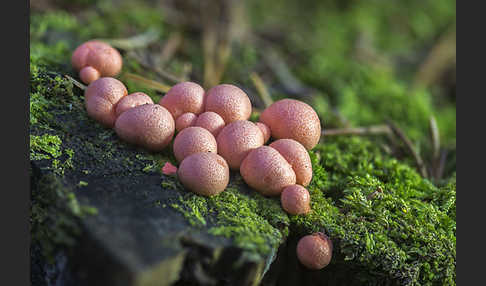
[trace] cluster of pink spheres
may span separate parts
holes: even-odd
[[[312,166],[308,151],[319,142],[321,131],[320,121],[315,111],[306,103],[291,99],[282,99],[272,104],[261,113],[260,122],[255,123],[248,120],[252,112],[251,103],[246,93],[238,87],[228,84],[217,85],[206,91],[199,84],[192,82],[184,82],[174,85],[156,105],[147,94],[140,92],[129,94],[123,83],[113,77],[121,71],[122,61],[120,53],[108,44],[97,41],[89,41],[78,47],[72,55],[72,65],[79,73],[80,79],[89,86],[85,91],[85,104],[88,115],[106,127],[113,128],[119,137],[126,142],[154,151],[160,151],[168,146],[177,132],[173,145],[173,152],[179,164],[177,175],[181,183],[192,192],[205,196],[217,195],[225,190],[229,182],[229,170],[239,170],[242,177],[247,184],[265,196],[280,195],[282,208],[291,215],[304,215],[310,212],[310,195],[306,188],[312,178]],[[297,245],[297,255],[302,264],[311,269],[321,269],[329,264],[332,254],[332,244],[329,238],[320,232],[302,238]],[[271,138],[277,139],[269,145],[264,144]]]

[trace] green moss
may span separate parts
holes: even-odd
[[[440,210],[448,214],[448,216],[452,218],[455,222],[456,219],[456,174],[454,173],[447,181],[445,185],[441,187],[433,197],[433,202],[438,206]],[[455,223],[454,224],[455,229]]]
[[[49,72],[46,67],[42,64],[43,60],[36,60],[31,58],[30,97],[30,126],[31,130],[35,129],[35,132],[30,134],[30,160],[36,161],[43,160],[49,160],[51,163],[49,168],[59,175],[63,175],[66,168],[73,168],[74,149],[62,147],[62,136],[60,132],[68,128],[56,120],[55,116],[60,114],[70,112],[64,108],[59,110],[60,106],[72,105],[72,101],[74,97],[72,83],[58,74]]]
[[[88,182],[84,181],[79,181],[78,186],[79,187],[83,187],[88,186]]]
[[[31,191],[32,202],[31,211],[31,232],[33,241],[40,244],[44,255],[50,263],[54,263],[54,254],[62,248],[72,246],[75,242],[77,237],[80,233],[78,218],[87,215],[93,215],[97,213],[96,208],[85,206],[79,204],[74,193],[63,185],[58,177],[51,174],[43,177],[39,180]]]
[[[73,85],[70,81],[63,77],[58,73],[50,72],[47,68],[45,59],[48,57],[44,55],[37,58],[31,52],[30,71],[30,124],[31,128],[38,127],[52,131],[55,129],[63,130],[67,127],[55,120],[55,116],[61,113],[67,113],[71,111],[73,104],[82,105],[81,100],[75,97],[73,91]],[[53,68],[60,67],[52,63]],[[60,108],[67,106],[69,108]]]
[[[291,217],[292,226],[299,233],[309,233],[324,230],[335,241],[339,241],[339,252],[347,263],[361,265],[366,273],[382,273],[392,279],[408,285],[455,285],[455,248],[456,244],[455,231],[455,189],[453,181],[444,188],[438,188],[423,178],[412,168],[384,155],[378,148],[368,140],[353,137],[346,139],[330,140],[324,145],[318,145],[313,156],[314,177],[310,186],[312,213],[304,217]],[[362,281],[366,284],[374,284],[369,281]],[[441,194],[441,199],[437,199],[437,194]],[[379,275],[371,279],[380,279]],[[368,277],[364,274],[360,277]]]
[[[46,134],[41,136],[36,136],[34,135],[30,136],[30,160],[36,160],[57,158],[62,155],[61,146],[62,142],[60,138],[56,136]]]
[[[48,120],[52,119],[52,115],[47,112],[47,110],[49,103],[45,98],[38,93],[31,93],[29,105],[29,109],[30,123],[32,126],[40,122],[38,121],[44,120],[42,119]]]
[[[52,163],[50,169],[52,169],[56,174],[63,175],[65,168],[73,168],[73,164],[72,161],[74,156],[74,152],[72,149],[68,149],[62,150],[62,141],[59,137],[54,135],[45,134],[40,136],[32,135],[30,137],[30,161],[51,160]],[[63,155],[64,158],[61,162],[61,156]]]
[[[222,193],[209,199],[187,192],[182,192],[178,202],[170,205],[181,212],[194,226],[208,227],[211,234],[232,238],[237,245],[253,253],[266,254],[281,243],[283,238],[289,235],[298,236],[319,231],[329,234],[336,244],[339,253],[332,262],[338,265],[345,262],[349,267],[356,266],[365,285],[377,283],[386,279],[409,285],[453,285],[455,280],[455,180],[450,181],[446,186],[439,188],[422,178],[414,169],[387,156],[369,140],[353,137],[344,139],[329,140],[325,145],[318,145],[311,155],[313,164],[314,176],[310,187],[312,213],[305,216],[289,216],[281,209],[279,198],[266,198],[255,192],[244,192],[240,176]],[[175,189],[179,190],[183,187],[174,179]]]
[[[288,233],[288,216],[280,207],[280,203],[278,199],[272,198],[266,198],[255,192],[246,193],[241,189],[242,185],[241,180],[233,180],[231,184],[225,191],[218,195],[208,198],[184,191],[182,186],[176,180],[174,183],[181,192],[178,202],[171,204],[171,207],[181,212],[193,226],[207,227],[210,234],[223,236],[232,239],[237,246],[255,255],[267,255],[280,244],[282,240]]]

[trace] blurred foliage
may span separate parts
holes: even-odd
[[[439,1],[383,1],[379,0],[367,1],[346,0],[342,1],[249,1],[253,28],[264,37],[281,39],[282,44],[275,47],[292,56],[288,60],[292,69],[302,81],[320,91],[321,95],[314,99],[321,117],[329,120],[323,120],[324,127],[339,125],[328,112],[334,107],[355,126],[382,123],[384,119],[392,119],[405,128],[407,134],[415,141],[425,141],[430,115],[436,115],[443,140],[447,145],[455,145],[455,102],[444,102],[441,98],[437,99],[427,90],[416,91],[412,87],[411,82],[418,65],[424,58],[427,51],[448,28],[455,25],[455,0]]]

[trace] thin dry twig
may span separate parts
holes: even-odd
[[[110,39],[97,39],[97,40],[105,42],[113,46],[113,47],[128,51],[136,49],[143,48],[155,42],[159,39],[159,32],[155,29],[152,28],[141,34],[133,36],[128,38]]]
[[[392,131],[388,125],[376,125],[372,126],[364,127],[350,128],[330,129],[326,129],[322,131],[322,136],[325,137],[335,136],[348,135],[373,135],[392,134]]]
[[[440,138],[438,126],[436,120],[434,116],[431,116],[429,120],[429,126],[433,150],[433,159],[434,161],[438,159],[439,155],[440,145]]]
[[[402,130],[395,124],[391,121],[388,121],[387,124],[396,136],[400,138],[403,143],[404,143],[407,150],[414,159],[416,163],[418,169],[420,173],[423,177],[428,178],[428,174],[427,169],[420,155],[415,149],[411,141],[410,140]]]
[[[442,149],[440,153],[438,166],[435,171],[435,179],[438,180],[442,178],[443,176],[444,171],[448,152],[446,149]]]
[[[73,78],[72,77],[68,75],[64,75],[67,79],[71,81],[73,84],[79,88],[84,91],[87,87],[88,86],[86,86]]]
[[[456,26],[454,25],[440,38],[438,42],[430,51],[425,60],[417,72],[414,81],[414,87],[427,86],[436,82],[444,73],[449,68],[455,64],[456,60]]]
[[[245,8],[244,1],[230,0],[211,0],[207,1],[200,1],[200,14],[202,21],[202,37],[201,37],[204,59],[204,87],[208,88],[218,84],[221,80],[225,71],[231,52],[231,46],[233,42],[238,40],[242,33],[242,29],[245,25]]]
[[[175,83],[186,81],[186,77],[178,77],[160,68],[148,63],[147,60],[143,59],[141,55],[140,55],[134,51],[131,51],[126,55],[136,60],[141,66],[150,70],[157,74],[158,77],[164,78],[171,81]]]
[[[124,72],[123,77],[141,84],[149,88],[165,93],[172,87],[156,81],[150,80],[138,75],[130,73],[125,73]]]
[[[300,95],[308,94],[309,88],[306,87],[293,75],[285,61],[280,55],[277,51],[269,46],[265,50],[265,54],[266,54],[263,58],[267,64],[274,73],[286,90],[293,94]]]
[[[204,57],[204,86],[207,88],[216,85],[220,82],[230,52],[229,41],[230,37],[229,33],[230,25],[221,25],[218,20],[226,16],[227,12],[223,4],[216,0],[210,0],[201,2],[201,15],[203,22],[202,39],[201,37]]]
[[[179,32],[173,32],[169,37],[165,44],[160,56],[158,63],[158,65],[163,65],[171,59],[178,49],[181,44],[183,40],[182,34]]]
[[[270,106],[273,102],[273,100],[265,84],[261,78],[257,73],[253,72],[249,75],[262,100],[265,106],[266,107]]]
[[[245,40],[251,44],[257,46],[261,56],[266,66],[270,69],[284,89],[286,93],[288,93],[300,97],[310,97],[317,92],[317,90],[302,83],[298,78],[294,76],[290,68],[278,49],[275,43],[267,40],[259,35],[253,34],[249,32],[245,34]]]

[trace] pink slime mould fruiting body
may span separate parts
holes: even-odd
[[[198,115],[204,111],[204,101],[205,95],[204,90],[199,84],[192,82],[182,82],[175,85],[163,96],[159,102],[159,104],[167,109],[172,115],[175,121],[180,116],[185,113],[190,112]]]
[[[118,136],[126,142],[140,146],[152,151],[162,151],[171,141],[175,131],[175,123],[170,113],[163,107],[157,104],[144,104],[129,109],[121,114],[117,119],[115,125],[115,130]]]
[[[312,178],[312,165],[310,157],[308,152],[304,146],[298,142],[292,139],[280,139],[271,143],[269,146],[274,148],[291,164],[293,169],[296,174],[296,183],[306,187],[310,182]]]
[[[242,177],[247,184],[265,196],[270,196],[279,195],[286,186],[294,185],[296,181],[296,176],[291,166],[279,152],[273,148],[268,146],[262,146],[255,149],[251,150],[241,164],[240,171]]]
[[[178,117],[176,120],[176,131],[179,132],[188,127],[193,126],[194,126],[198,117],[197,115],[191,112],[186,112]]]
[[[195,123],[195,126],[198,126],[203,128],[207,130],[212,133],[215,137],[217,137],[221,130],[224,128],[225,124],[223,118],[216,113],[214,112],[209,111],[203,113],[199,115]]]
[[[272,137],[276,139],[283,139],[287,138],[295,140],[302,144],[307,150],[312,149],[319,141],[321,134],[321,125],[317,113],[307,104],[301,101],[290,99],[283,99],[275,102],[263,111],[260,117],[260,122],[264,123],[270,128]]]
[[[94,41],[89,41],[82,44],[76,48],[72,55],[71,62],[74,68],[78,71],[80,71],[80,75],[81,79],[84,83],[89,84],[101,77],[113,77],[120,73],[122,66],[122,58],[119,52],[108,44],[100,41],[92,40]]]
[[[310,210],[310,195],[308,191],[303,187],[299,185],[291,185],[284,188],[281,194],[281,204],[283,209],[288,213],[294,215],[307,214]]]
[[[236,86],[228,84],[221,84],[210,89],[206,94],[205,111],[211,111],[216,113],[222,117],[223,121],[227,124],[239,120],[249,120],[252,111],[251,102],[245,92]]]
[[[124,97],[117,103],[116,110],[116,115],[117,117],[125,111],[129,109],[140,105],[147,104],[153,104],[153,102],[151,98],[146,94],[142,92],[135,92]]]
[[[113,127],[117,117],[116,112],[116,105],[121,99],[127,95],[127,90],[123,83],[114,78],[106,77],[98,79],[90,84],[86,89],[84,94],[85,100],[85,105],[88,115],[105,126],[111,128]]]
[[[330,262],[332,257],[332,253],[333,249],[332,242],[325,234],[319,232],[313,234],[302,237],[298,242],[296,251],[299,261],[306,267],[313,270],[318,270],[323,268],[327,266]]]
[[[179,179],[184,186],[184,187],[197,194],[205,196],[209,196],[216,195],[224,191],[229,182],[229,168],[225,160],[217,154],[208,152],[202,152],[198,153],[195,153],[187,157],[180,163],[177,174]]]
[[[234,170],[239,170],[242,161],[251,150],[263,145],[264,139],[262,134],[256,125],[249,121],[243,120],[235,121],[225,126],[219,133],[217,137],[218,148],[218,152],[227,162],[230,168]]]
[[[207,130],[203,128],[199,127],[192,126],[185,129],[178,133],[174,141],[173,145],[173,149],[174,155],[179,163],[183,160],[183,159],[192,154],[202,152],[208,152],[217,153],[217,144],[216,140],[212,134]]]

